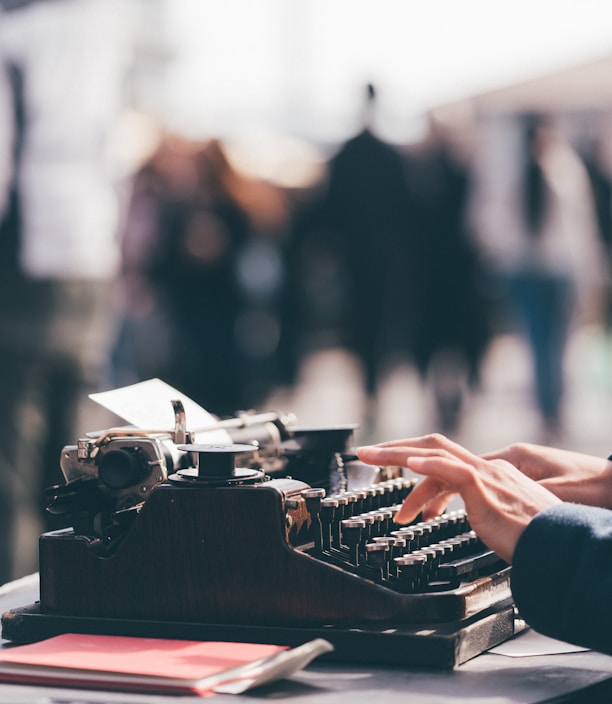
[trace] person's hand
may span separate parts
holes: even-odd
[[[486,459],[472,453],[442,435],[435,434],[417,438],[394,441],[357,448],[357,456],[365,463],[382,466],[402,466],[426,477],[409,494],[395,518],[397,523],[409,523],[422,513],[424,519],[437,515],[452,494],[459,493],[463,499],[471,526],[485,544],[507,562],[511,562],[516,544],[522,532],[534,516],[542,510],[560,502],[559,498],[504,459]]]
[[[517,443],[493,452],[481,455],[486,460],[506,460],[516,467],[524,474],[539,483],[564,501],[608,508],[612,508],[612,462],[603,458],[555,448],[526,443]]]

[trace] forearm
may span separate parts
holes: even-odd
[[[515,550],[513,564],[512,589],[519,612],[532,627],[549,636],[612,654],[612,516],[612,511],[596,508],[563,503],[548,508],[538,514],[522,533]]]

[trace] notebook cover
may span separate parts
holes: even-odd
[[[90,688],[206,694],[210,692],[212,684],[218,681],[217,675],[287,650],[286,646],[229,642],[172,640],[153,638],[76,634],[67,633],[39,642],[0,650],[0,680],[25,683]]]

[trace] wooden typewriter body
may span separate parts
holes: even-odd
[[[458,573],[453,582],[416,585],[389,574],[375,562],[359,566],[346,555],[365,551],[363,541],[347,549],[339,527],[321,520],[322,492],[290,477],[272,479],[259,475],[243,480],[232,468],[230,480],[199,481],[195,474],[171,477],[155,486],[121,540],[109,551],[97,540],[70,528],[43,534],[40,539],[40,602],[3,615],[3,637],[18,642],[36,640],[67,631],[298,644],[313,636],[326,637],[335,647],[335,659],[452,667],[513,635],[518,625],[510,598],[510,567],[494,559],[464,578]],[[378,485],[375,492],[384,505],[384,488]],[[353,519],[367,513],[353,505]]]

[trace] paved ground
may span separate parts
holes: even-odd
[[[514,336],[499,336],[491,346],[483,367],[481,389],[468,396],[460,426],[453,437],[476,452],[486,451],[519,440],[547,443],[595,454],[610,454],[612,450],[612,342],[599,329],[585,329],[573,335],[567,359],[567,389],[562,432],[554,436],[544,433],[531,400],[531,380],[527,355],[522,341]],[[295,389],[279,391],[270,398],[266,407],[292,411],[303,424],[327,425],[336,423],[357,422],[362,424],[355,435],[356,444],[393,438],[412,436],[439,429],[432,408],[430,390],[420,382],[413,369],[407,365],[395,369],[387,378],[377,400],[372,423],[366,419],[366,400],[362,392],[359,365],[344,350],[326,350],[312,355],[304,364]]]

